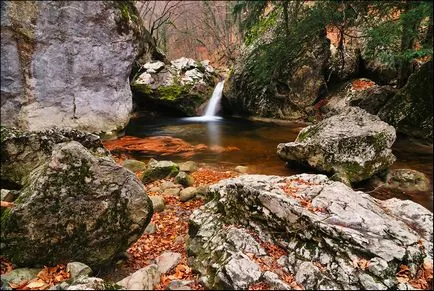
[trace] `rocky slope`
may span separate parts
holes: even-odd
[[[29,130],[47,129],[55,125],[63,127],[67,126],[94,132],[110,131],[122,128],[127,124],[132,106],[132,99],[129,84],[129,77],[134,60],[140,53],[145,60],[149,59],[153,51],[146,39],[150,37],[139,22],[134,6],[127,1],[82,2],[78,1],[65,2],[61,1],[9,1],[2,2],[1,23],[1,121],[2,125],[15,126]]]
[[[190,215],[190,240],[188,246],[191,266],[203,276],[201,280],[208,289],[248,289],[261,284],[264,289],[289,290],[302,288],[315,290],[328,289],[371,289],[375,290],[394,289],[406,290],[412,287],[407,283],[401,283],[395,276],[405,264],[408,268],[409,276],[415,277],[419,267],[432,262],[433,250],[432,213],[416,203],[394,199],[380,201],[362,192],[357,192],[339,182],[333,182],[323,175],[302,174],[288,177],[257,175],[247,175],[222,181],[210,187],[208,194],[211,201]]]

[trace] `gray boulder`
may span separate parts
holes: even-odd
[[[159,196],[150,196],[150,198],[152,202],[154,212],[160,212],[164,210],[165,209],[165,205],[163,197]]]
[[[153,290],[156,285],[160,282],[160,273],[156,265],[150,265],[145,267],[138,270],[132,274],[116,283],[123,287],[127,290]]]
[[[173,252],[167,251],[158,256],[155,260],[160,273],[165,274],[167,273],[177,266],[177,265],[181,259],[181,254]]]
[[[348,109],[340,114],[325,119],[317,124],[309,126],[301,130],[294,142],[284,143],[279,144],[277,148],[277,153],[280,158],[285,161],[294,161],[304,163],[321,171],[336,173],[337,177],[345,181],[352,182],[360,181],[368,178],[378,172],[385,169],[395,161],[395,158],[391,151],[391,147],[396,137],[395,129],[375,116],[368,113],[362,109],[354,107]]]
[[[179,172],[179,167],[177,164],[170,161],[157,161],[153,159],[151,159],[148,163],[147,167],[143,174],[141,179],[144,184],[146,184],[152,182],[156,180],[174,176]]]
[[[17,284],[25,280],[30,280],[36,278],[38,273],[42,270],[38,268],[17,268],[5,274],[2,274],[1,277],[2,282],[9,283]]]
[[[139,20],[137,11],[133,5],[127,2],[109,1],[84,2],[80,1],[65,2],[61,1],[2,2],[1,41],[1,124],[9,126],[15,126],[27,130],[43,130],[53,126],[70,127],[93,132],[109,132],[121,129],[128,123],[132,105],[132,96],[128,78],[134,61],[141,52],[150,52],[152,39]],[[149,55],[143,57],[149,59]]]
[[[429,262],[433,255],[433,213],[413,202],[394,199],[380,201],[362,192],[357,192],[339,182],[332,181],[323,175],[302,174],[288,177],[257,175],[247,175],[225,180],[210,186],[209,194],[212,200],[191,214],[188,247],[189,258],[192,268],[200,274],[208,289],[245,289],[266,277],[281,289],[294,289],[295,285],[286,283],[281,276],[285,273],[295,278],[295,284],[306,289],[343,289],[400,288],[395,275],[403,263],[410,267],[410,277],[416,274],[417,269],[424,261]],[[271,270],[260,270],[258,261],[274,266]],[[277,265],[273,264],[276,248],[282,255]]]
[[[67,264],[66,271],[69,272],[70,276],[70,280],[74,280],[82,276],[88,276],[92,274],[92,269],[88,266],[87,265],[80,262],[71,262]]]
[[[80,261],[92,267],[96,267],[107,264],[119,254],[125,251],[142,234],[152,215],[151,202],[143,190],[143,186],[133,173],[116,164],[111,157],[94,155],[76,140],[53,145],[50,155],[47,147],[39,149],[43,153],[35,153],[26,158],[39,157],[39,161],[28,175],[19,180],[25,181],[19,197],[14,201],[15,206],[2,212],[1,219],[1,253],[17,265],[50,265],[68,261]],[[20,156],[25,164],[29,163],[24,156]]]

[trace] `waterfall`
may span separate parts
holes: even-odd
[[[224,80],[217,84],[215,88],[208,104],[205,111],[204,117],[215,117],[216,115],[217,107],[221,99],[224,85]]]
[[[195,117],[191,117],[183,118],[183,120],[188,121],[197,121],[201,122],[216,121],[222,119],[222,117],[218,116],[216,116],[217,109],[219,104],[222,97],[222,93],[224,85],[224,80],[217,84],[210,99],[203,115],[201,116]]]

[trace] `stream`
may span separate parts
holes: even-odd
[[[210,148],[218,146],[220,150],[198,152],[189,158],[169,154],[159,155],[143,152],[128,153],[135,158],[147,162],[151,157],[160,160],[171,160],[175,162],[182,162],[188,160],[196,161],[199,165],[226,170],[233,170],[237,165],[248,166],[247,173],[252,174],[280,175],[285,176],[302,173],[315,173],[315,171],[303,168],[291,167],[286,167],[284,162],[279,159],[276,153],[276,148],[279,143],[294,141],[299,131],[308,124],[287,122],[283,124],[267,122],[253,121],[237,118],[219,118],[209,121],[191,118],[161,118],[153,121],[148,118],[139,118],[131,120],[125,131],[125,135],[143,138],[158,136],[168,136],[181,139],[193,145],[203,144]],[[425,145],[409,138],[399,135],[392,148],[397,160],[390,168],[409,168],[425,173],[431,182],[431,189],[426,192],[407,192],[382,188],[381,191],[375,191],[366,183],[360,183],[353,185],[355,189],[368,192],[373,196],[380,199],[386,199],[394,197],[401,199],[410,199],[433,211],[432,179],[433,173],[432,164],[433,160],[432,145]],[[227,152],[223,149],[232,149]]]

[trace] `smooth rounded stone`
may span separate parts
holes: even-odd
[[[282,160],[289,162],[297,162],[308,165],[321,171],[337,174],[342,179],[352,182],[362,181],[381,171],[388,168],[396,159],[392,152],[391,147],[396,137],[395,129],[375,116],[368,113],[364,110],[357,107],[350,107],[341,113],[325,119],[318,123],[302,129],[294,142],[278,144],[277,153]]]
[[[77,141],[55,144],[46,160],[42,159],[38,167],[25,177],[27,183],[21,190],[20,198],[14,201],[15,206],[2,212],[1,219],[1,253],[18,266],[35,265],[53,265],[63,261],[77,261],[82,262],[94,268],[110,263],[115,256],[125,251],[143,232],[152,214],[151,201],[144,191],[142,184],[132,172],[116,164],[112,158],[93,154]]]
[[[153,234],[155,233],[157,229],[155,224],[151,222],[152,223],[149,223],[145,229],[145,231],[144,232],[149,234]]]
[[[26,280],[30,280],[36,278],[38,273],[42,270],[38,268],[19,268],[11,271],[5,274],[2,274],[1,277],[2,281],[6,281],[8,283],[18,284],[22,281]]]
[[[177,175],[176,174],[175,181],[179,184],[180,184],[185,187],[188,187],[193,185],[194,184],[194,180],[192,176],[189,175],[185,172],[180,171]]]
[[[128,290],[153,290],[156,285],[160,282],[160,277],[161,273],[158,270],[158,266],[153,264],[140,269],[135,272],[127,277],[116,283]]]
[[[190,172],[189,173],[197,171],[198,167],[196,163],[197,162],[191,161],[187,161],[183,163],[181,163],[179,164],[180,168],[180,171],[186,172]]]
[[[184,189],[179,193],[180,200],[181,202],[185,202],[189,200],[194,198],[196,196],[197,192],[197,188],[193,187],[189,187]]]
[[[277,263],[282,265],[281,270],[289,271],[296,281],[306,289],[317,289],[326,288],[352,290],[371,288],[396,289],[398,284],[395,275],[401,264],[409,265],[410,276],[416,276],[417,268],[425,262],[432,261],[433,245],[433,213],[413,201],[396,199],[378,200],[363,192],[355,191],[341,182],[332,181],[324,175],[302,174],[286,177],[259,175],[242,175],[236,178],[225,179],[209,187],[209,202],[191,214],[189,224],[189,238],[187,242],[188,260],[194,272],[197,272],[208,289],[241,289],[249,279],[238,280],[244,273],[241,267],[232,266],[227,273],[227,265],[233,260],[260,255],[265,263],[269,255],[261,255],[260,240],[281,247],[289,255],[280,257]],[[355,262],[363,260],[368,261],[368,268],[361,269]],[[277,269],[266,276],[278,285],[275,274],[279,273]],[[288,241],[287,232],[298,233]],[[318,262],[323,266],[319,268],[311,262]]]
[[[146,163],[137,160],[129,159],[128,159],[123,161],[122,166],[134,172],[142,171],[146,169],[147,165]]]
[[[198,193],[197,191],[197,196],[199,196],[206,197],[206,196],[208,192],[209,186],[205,185],[200,185],[202,186],[198,186],[197,189]]]
[[[172,270],[178,264],[181,259],[181,254],[173,252],[167,251],[166,251],[156,258],[155,260],[158,267],[158,271],[163,274],[165,274]]]
[[[160,188],[163,190],[165,190],[169,188],[176,188],[180,186],[170,181],[165,181],[165,180],[161,182]]]
[[[235,171],[239,172],[240,173],[247,173],[248,169],[248,167],[246,166],[242,166],[240,165],[235,167]]]
[[[91,268],[85,264],[84,264],[80,262],[70,262],[72,263],[68,263],[66,269],[70,274],[70,279],[75,279],[81,276],[90,276],[92,273],[93,272]]]
[[[163,193],[162,194],[162,195],[173,196],[178,196],[181,191],[181,188],[177,187],[175,188],[171,188],[165,189]]]
[[[171,161],[157,161],[153,159],[151,159],[148,163],[146,169],[143,174],[141,179],[144,184],[146,184],[152,182],[156,180],[175,176],[179,171],[179,166]]]
[[[150,196],[150,198],[152,202],[154,212],[160,212],[164,210],[165,208],[164,198],[160,196]]]
[[[388,171],[386,177],[386,181],[382,186],[393,188],[397,188],[404,191],[429,191],[431,186],[430,181],[425,174],[415,170],[409,169],[392,169]]]
[[[161,192],[161,188],[157,186],[155,186],[151,188],[148,190],[151,192]]]

